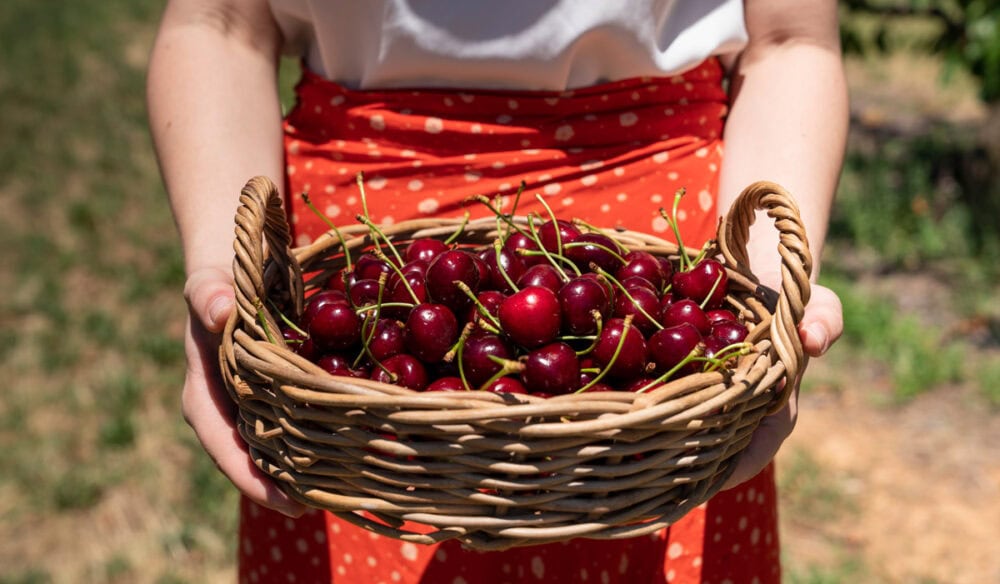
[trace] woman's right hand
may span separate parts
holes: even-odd
[[[186,281],[184,293],[189,309],[185,338],[187,368],[182,397],[182,409],[184,417],[215,464],[243,494],[256,503],[296,518],[305,511],[305,507],[282,492],[271,478],[258,469],[251,460],[246,446],[235,427],[236,409],[223,384],[219,369],[218,353],[221,333],[234,307],[234,297],[231,274],[225,269],[212,267],[194,270]]]

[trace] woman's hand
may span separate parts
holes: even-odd
[[[273,480],[258,469],[249,458],[247,447],[237,432],[235,424],[236,409],[222,384],[218,361],[220,334],[233,309],[234,303],[231,275],[221,268],[203,268],[190,274],[184,292],[189,308],[185,340],[187,368],[182,397],[182,407],[184,418],[192,428],[206,451],[218,467],[241,492],[256,503],[294,517],[306,511],[303,505],[291,499],[276,486]]]
[[[801,374],[799,379],[789,381],[795,384],[785,407],[774,414],[764,417],[752,437],[749,445],[741,456],[733,473],[722,488],[727,489],[734,487],[753,477],[769,464],[786,438],[791,434],[797,420],[797,406],[798,386],[801,380]],[[840,300],[831,289],[813,284],[811,291],[811,297],[799,327],[799,332],[805,354],[812,357],[818,357],[824,354],[840,336],[843,330],[842,309]]]

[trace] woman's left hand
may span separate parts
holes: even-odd
[[[801,374],[799,379],[792,381],[795,385],[784,408],[772,415],[764,417],[754,433],[746,450],[741,456],[733,473],[722,488],[727,489],[734,487],[753,477],[766,467],[775,456],[784,440],[791,434],[797,420],[797,407],[798,385],[801,380]],[[806,355],[816,357],[822,356],[840,336],[843,330],[842,305],[836,294],[828,288],[813,284],[810,299],[799,327],[799,332]]]

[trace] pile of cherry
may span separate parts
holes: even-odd
[[[307,298],[304,312],[297,321],[283,320],[283,334],[288,346],[332,374],[393,383],[419,391],[487,391],[548,396],[587,391],[644,391],[686,374],[727,367],[737,355],[747,353],[747,327],[724,303],[729,282],[723,265],[709,256],[688,257],[683,250],[673,260],[638,249],[630,250],[602,232],[571,221],[535,217],[524,225],[507,220],[505,234],[491,245],[471,247],[428,237],[394,245],[370,224],[376,244],[345,260],[345,267]]]

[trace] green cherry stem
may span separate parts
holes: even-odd
[[[592,310],[591,313],[594,317],[597,330],[590,345],[584,349],[576,352],[577,356],[583,356],[591,353],[596,347],[603,330],[603,319],[601,313],[597,310]]]
[[[270,327],[265,316],[264,306],[260,299],[261,298],[254,298],[253,303],[256,310],[258,321],[259,319],[262,329],[263,329],[268,340],[272,344],[278,344],[273,335]]]
[[[663,330],[664,327],[654,318],[645,311],[639,304],[635,302],[634,298],[620,282],[610,274],[595,264],[592,264],[591,267],[595,272],[611,281],[616,287],[632,304],[640,314],[641,314],[648,320],[655,325],[658,330]]]
[[[372,222],[370,218],[366,215],[359,214],[355,218],[362,223],[372,232],[372,239],[376,241],[380,238],[390,250],[400,266],[405,263],[395,246],[382,230],[382,229]]]
[[[606,376],[607,372],[611,369],[619,357],[633,320],[633,315],[630,314],[625,316],[621,335],[615,350],[610,360],[591,381],[580,388],[574,393],[582,393],[597,383]]]
[[[528,225],[531,233],[530,237],[538,246],[539,252],[526,252],[525,255],[533,255],[540,252],[556,270],[559,274],[563,282],[568,281],[569,277],[560,265],[556,258],[565,259],[560,255],[554,256],[547,250],[543,246],[539,235],[534,225],[533,216],[528,215]]]
[[[390,261],[380,249],[377,247],[370,252],[377,258],[385,262],[394,272],[399,279],[400,283],[405,287],[415,304],[419,304],[422,303],[410,285],[402,271],[394,262]]]
[[[271,307],[273,312],[277,314],[281,321],[292,330],[306,338],[309,337],[308,333],[300,328],[297,324],[286,316],[271,299],[268,299],[268,303]]]
[[[553,211],[541,194],[536,194],[536,199],[543,207],[546,211],[554,227],[554,231],[556,239],[556,255],[561,257],[563,254],[563,247],[560,228],[559,229],[558,219]]]
[[[720,284],[722,279],[723,273],[720,272],[715,281],[712,287],[706,296],[699,305],[701,309],[704,310],[709,300],[710,300]]]
[[[478,311],[485,321],[480,321],[480,326],[491,332],[499,332],[501,328],[499,321],[493,316],[479,300],[475,293],[466,283],[456,279],[453,283],[457,287],[471,300]]]
[[[339,240],[344,252],[346,265],[345,272],[349,272],[353,270],[353,265],[350,250],[345,244],[345,239],[337,226],[324,214],[319,211],[312,202],[307,192],[302,192],[301,197],[309,209],[329,227],[336,235]]]
[[[455,232],[452,233],[448,238],[444,240],[444,244],[451,245],[464,233],[465,228],[468,224],[471,214],[467,211],[464,215],[462,220]]]

